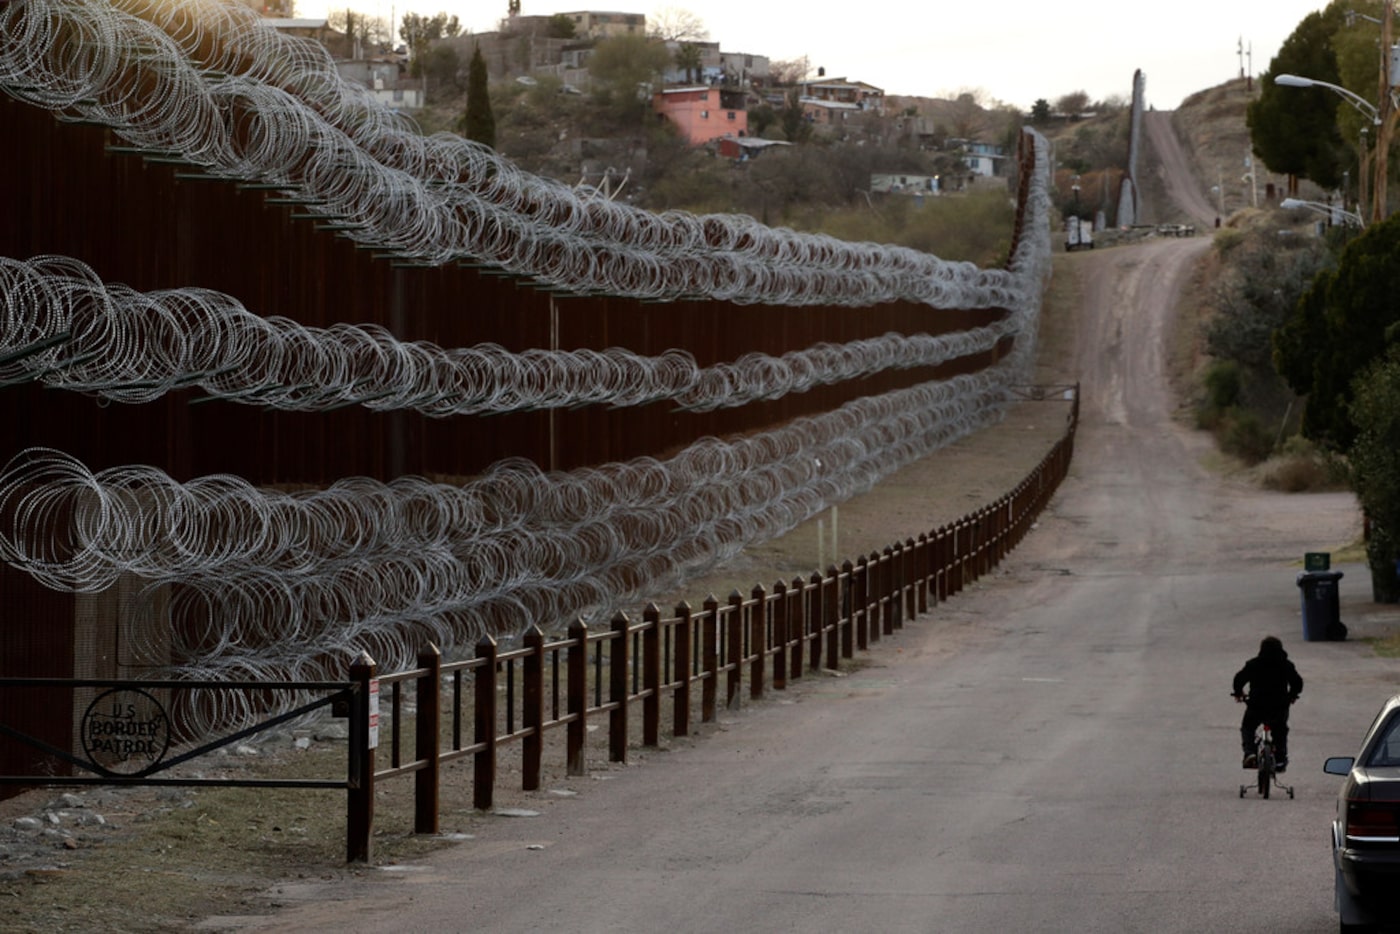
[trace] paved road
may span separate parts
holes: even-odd
[[[580,782],[575,797],[544,803],[541,818],[494,820],[475,839],[410,867],[345,884],[286,890],[291,907],[254,929],[286,931],[887,931],[1321,932],[1335,929],[1326,831],[1337,781],[1319,771],[1324,755],[1350,754],[1396,671],[1361,643],[1303,643],[1294,578],[1303,551],[1338,547],[1357,533],[1349,496],[1274,496],[1223,482],[1200,467],[1207,443],[1175,423],[1162,365],[1165,324],[1183,274],[1207,243],[1202,237],[1076,255],[1088,277],[1080,342],[1084,421],[1072,474],[1037,529],[997,574],[881,644],[870,666],[845,678],[810,679],[786,698],[742,710],[689,747],[658,755],[610,780]],[[1230,677],[1268,632],[1281,635],[1309,684],[1294,715],[1295,798],[1239,799],[1238,709],[1228,697]],[[1365,574],[1343,566],[1344,619],[1364,630],[1356,602]]]

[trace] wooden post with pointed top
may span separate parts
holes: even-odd
[[[425,672],[416,680],[417,714],[415,729],[415,759],[424,763],[415,773],[415,833],[434,834],[439,833],[439,802],[440,780],[439,740],[441,723],[441,651],[434,645],[430,644],[418,654],[417,666]]]
[[[689,736],[690,713],[692,686],[691,674],[692,664],[693,628],[691,605],[683,601],[676,606],[675,611],[678,621],[676,625],[672,678],[675,683],[673,697],[673,737]]]
[[[544,738],[544,700],[545,638],[543,632],[537,624],[532,624],[523,636],[523,644],[529,651],[523,660],[523,682],[522,725],[524,732],[522,743],[522,791],[536,791],[540,787]]]
[[[375,750],[377,744],[377,664],[366,652],[362,652],[349,669],[349,679],[354,684],[350,713],[350,747],[347,804],[347,862],[368,862],[370,858],[374,809]]]
[[[492,807],[496,769],[497,742],[496,735],[497,703],[497,642],[487,634],[476,644],[475,655],[483,664],[474,671],[474,743],[483,746],[473,757],[473,804],[477,810],[488,810]]]
[[[788,627],[793,639],[789,669],[792,679],[800,678],[803,671],[806,647],[807,623],[805,583],[801,577],[793,577],[789,591],[790,606]]]
[[[705,674],[701,690],[701,720],[705,723],[713,722],[716,715],[719,674],[719,602],[712,593],[704,600],[703,607],[701,665]]]
[[[751,591],[753,605],[750,616],[749,639],[752,660],[750,666],[750,697],[757,700],[763,696],[766,679],[765,670],[767,661],[766,654],[767,643],[766,618],[767,603],[766,589],[759,583]]]
[[[648,603],[643,612],[643,626],[641,651],[642,676],[643,746],[654,747],[659,746],[659,737],[661,702],[661,687],[660,610],[655,603]]]
[[[790,637],[788,623],[788,614],[789,604],[786,584],[780,579],[774,586],[772,631],[773,629],[773,657],[772,682],[775,690],[785,690],[787,686],[788,652]]]
[[[611,762],[625,762],[627,758],[628,734],[628,690],[627,686],[630,624],[625,614],[619,612],[612,618],[609,657],[609,754]]]
[[[729,615],[726,623],[727,657],[726,661],[727,675],[726,707],[730,709],[736,708],[740,702],[739,697],[742,684],[743,646],[743,598],[737,589],[731,592],[729,599]]]
[[[567,711],[570,717],[566,731],[566,741],[567,773],[572,776],[586,775],[587,695],[587,625],[578,619],[569,626],[568,637],[570,642],[567,652]]]

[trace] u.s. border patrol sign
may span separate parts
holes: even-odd
[[[169,718],[163,706],[155,697],[143,690],[131,688],[117,688],[102,693],[88,706],[81,723],[83,747],[90,763],[100,772],[107,775],[142,775],[154,769],[166,755],[171,743]]]

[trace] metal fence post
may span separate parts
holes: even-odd
[[[418,654],[417,666],[425,672],[418,678],[416,689],[417,709],[415,759],[424,763],[415,773],[415,833],[435,834],[439,833],[439,811],[440,767],[439,754],[441,719],[441,651],[432,644]]]

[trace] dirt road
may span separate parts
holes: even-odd
[[[661,930],[1114,931],[1331,930],[1325,831],[1336,782],[1306,767],[1328,753],[1347,754],[1371,715],[1392,667],[1359,643],[1301,643],[1294,574],[1303,551],[1334,549],[1356,537],[1357,516],[1349,495],[1271,495],[1221,480],[1200,466],[1208,441],[1176,422],[1163,361],[1176,295],[1206,240],[1162,240],[1076,256],[1060,268],[1085,282],[1075,347],[1084,399],[1075,466],[1050,511],[1000,574],[919,620],[850,677],[809,680],[781,700],[735,714],[693,743],[602,781],[583,781],[539,795],[536,817],[501,817],[482,826],[473,840],[414,864],[348,881],[281,887],[282,910],[268,918],[211,919],[206,928],[267,931],[544,930],[650,932]],[[1309,684],[1293,724],[1298,800],[1240,801],[1236,710],[1227,697],[1229,677],[1269,631],[1283,637]],[[1345,613],[1361,632],[1368,618],[1343,586]]]

